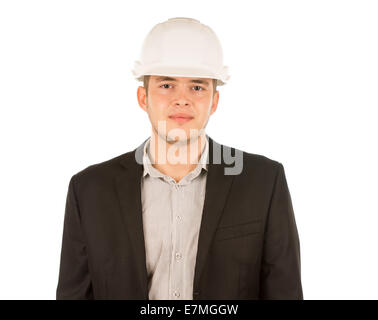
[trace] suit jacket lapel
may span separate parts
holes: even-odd
[[[147,140],[144,143],[132,152],[128,153],[120,162],[125,169],[121,175],[117,176],[115,181],[116,185],[117,194],[120,204],[122,218],[124,222],[127,233],[128,233],[131,245],[134,251],[134,257],[138,272],[137,276],[140,284],[140,288],[144,291],[147,300],[148,298],[148,286],[145,247],[143,229],[141,197],[141,179],[143,172],[143,166],[141,160],[144,145]],[[135,157],[139,157],[137,162]]]
[[[135,262],[137,266],[139,283],[144,292],[146,297],[148,297],[148,280],[146,264],[146,255],[143,228],[141,197],[141,180],[143,172],[142,158],[143,154],[143,147],[147,140],[145,140],[139,147],[122,158],[120,162],[125,169],[122,174],[116,177],[116,187],[117,193],[120,203],[122,217],[134,251]],[[201,276],[211,244],[213,236],[217,227],[226,202],[227,196],[233,180],[234,175],[224,175],[224,170],[225,166],[223,162],[219,164],[214,163],[214,150],[221,150],[222,146],[208,137],[209,143],[209,161],[206,186],[206,191],[199,234],[197,254],[193,287],[195,292],[198,290]]]
[[[222,146],[210,138],[209,139],[209,163],[207,177],[205,198],[199,235],[195,270],[193,287],[194,291],[199,291],[200,280],[206,261],[213,237],[221,217],[234,176],[232,175],[224,175],[224,171],[225,165],[222,160],[220,164],[214,163],[214,152],[212,151],[219,150],[220,152]]]

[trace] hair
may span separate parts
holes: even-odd
[[[143,77],[143,85],[146,90],[146,94],[148,97],[148,87],[149,83],[150,75],[146,75],[144,76]],[[213,81],[213,96],[215,95],[217,87],[217,79],[212,79]]]

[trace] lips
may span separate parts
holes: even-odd
[[[192,119],[193,117],[191,115],[183,113],[178,113],[176,114],[171,115],[168,117],[173,118],[188,118]]]
[[[194,117],[188,114],[182,113],[179,113],[171,115],[170,114],[169,118],[177,122],[182,123],[187,122],[193,119]]]

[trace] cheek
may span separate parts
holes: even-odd
[[[207,118],[208,118],[206,114],[204,113],[201,114],[196,117],[194,124],[193,122],[193,127],[198,128],[196,129],[200,129],[203,128],[206,122],[207,122]]]
[[[199,111],[198,114],[200,119],[205,120],[207,119],[211,112],[211,107],[210,102],[205,103],[207,104],[202,105],[202,106]]]
[[[164,93],[162,94],[154,91],[150,93],[149,98],[151,100],[149,100],[151,104],[158,108],[161,106],[165,106],[169,105],[169,101],[170,101],[169,97],[167,93],[165,95]]]
[[[152,104],[153,103],[150,103],[148,113],[149,111],[150,117],[151,117],[155,119],[160,119],[165,118],[165,112],[166,110],[165,105],[160,105],[156,103]]]

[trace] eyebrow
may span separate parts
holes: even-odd
[[[170,81],[177,82],[177,79],[170,77],[158,77],[154,80],[156,80],[156,82],[166,81]],[[188,82],[202,84],[208,86],[209,84],[209,82],[205,80],[195,79],[191,80]]]

